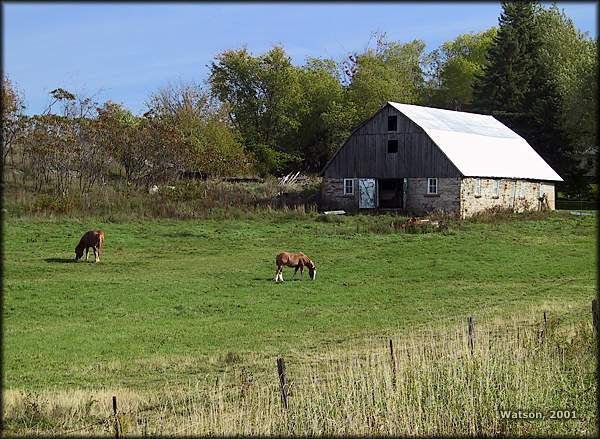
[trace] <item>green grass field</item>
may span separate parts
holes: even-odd
[[[320,354],[334,347],[353,348],[368,338],[406,334],[421,327],[441,327],[463,321],[472,313],[479,319],[509,318],[530,309],[548,309],[555,314],[588,317],[590,303],[595,293],[596,217],[575,217],[560,211],[543,220],[488,223],[465,222],[451,227],[449,233],[408,234],[367,232],[363,225],[368,219],[358,216],[322,223],[313,214],[298,218],[274,215],[264,220],[150,220],[113,223],[95,220],[8,218],[4,225],[4,389],[52,389],[121,387],[133,389],[150,389],[156,386],[175,386],[205,374],[224,370],[229,362],[260,358],[274,358],[278,353],[296,359]],[[317,280],[290,281],[292,269],[284,270],[285,283],[274,284],[274,257],[279,250],[304,251],[317,263]],[[102,263],[71,262],[80,234],[93,227],[106,231],[106,245]]]

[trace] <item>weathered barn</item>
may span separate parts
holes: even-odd
[[[554,209],[555,201],[554,182],[563,180],[534,150],[524,139],[491,116],[389,102],[357,128],[337,151],[322,171],[323,181],[321,191],[323,206],[327,209],[343,209],[349,211],[378,208],[399,209],[417,214],[438,211],[466,217],[480,211],[498,206],[519,211],[547,208]]]

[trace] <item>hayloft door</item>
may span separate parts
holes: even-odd
[[[359,208],[377,208],[377,200],[376,179],[359,179]]]

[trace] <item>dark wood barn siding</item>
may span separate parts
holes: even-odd
[[[324,177],[335,178],[380,178],[455,177],[461,176],[460,172],[446,157],[443,153],[431,140],[421,128],[390,105],[387,105],[362,126],[357,129],[330,163],[324,173]],[[387,119],[388,115],[398,115],[398,132],[387,132]],[[387,154],[387,140],[398,139],[398,152],[394,154]]]

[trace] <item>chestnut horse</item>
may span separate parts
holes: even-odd
[[[277,268],[275,282],[283,281],[283,274],[282,276],[283,266],[294,267],[295,269],[292,279],[294,278],[299,268],[303,280],[303,271],[306,266],[309,270],[309,275],[312,280],[314,280],[316,276],[316,266],[307,256],[302,253],[281,252],[276,257],[276,264]]]
[[[84,234],[81,239],[75,250],[76,255],[75,260],[79,260],[83,255],[84,249],[86,254],[86,262],[88,259],[88,253],[90,247],[94,250],[95,262],[100,262],[100,257],[104,242],[104,236],[105,238],[104,231],[98,230],[96,231],[89,231]]]

